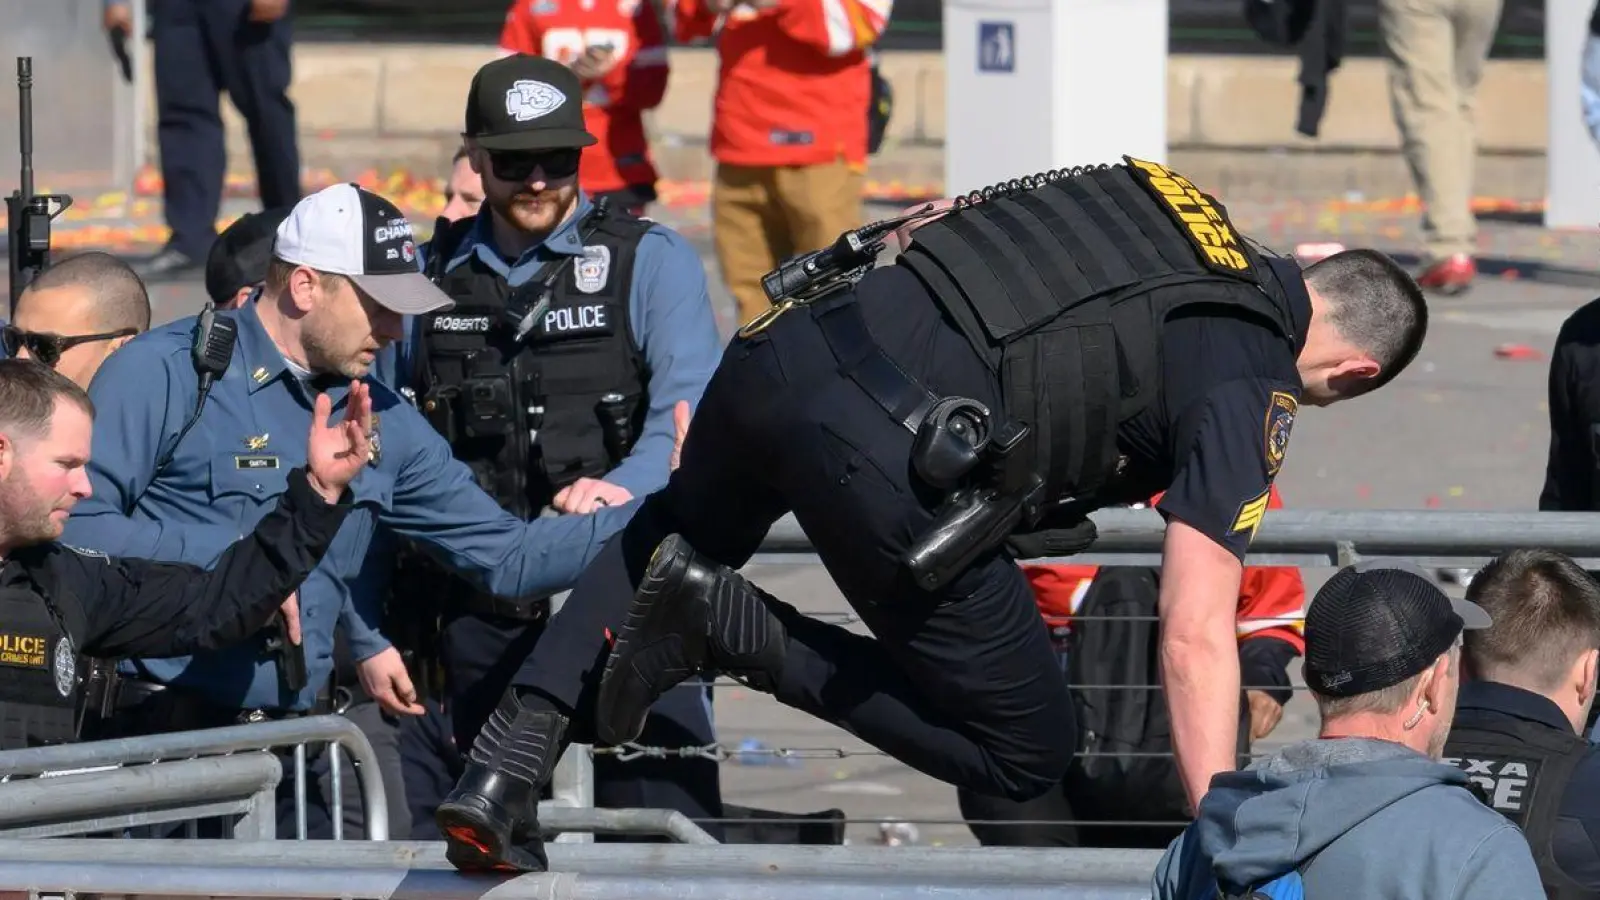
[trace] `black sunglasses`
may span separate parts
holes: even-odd
[[[511,182],[525,182],[536,169],[541,170],[546,178],[557,179],[569,177],[577,172],[581,155],[580,149],[559,149],[536,152],[526,151],[490,151],[489,156],[493,175],[499,180]]]
[[[50,368],[54,368],[65,351],[82,344],[138,334],[137,328],[125,328],[112,332],[64,337],[56,334],[24,331],[9,324],[0,329],[0,343],[9,357],[16,358],[22,349],[26,349],[31,357]]]

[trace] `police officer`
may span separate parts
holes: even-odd
[[[836,272],[870,266],[887,225],[864,230],[770,278],[780,302],[741,330],[709,384],[685,444],[681,466],[588,570],[499,708],[521,731],[480,735],[477,757],[440,813],[452,824],[457,865],[543,866],[537,846],[523,844],[527,791],[547,777],[564,732],[591,723],[603,741],[628,741],[651,700],[688,673],[714,668],[848,730],[930,776],[978,791],[1028,800],[1060,781],[1076,744],[1073,708],[1024,577],[1011,558],[1077,551],[1093,539],[1086,512],[1166,491],[1157,507],[1167,519],[1161,597],[1164,670],[1181,773],[1192,804],[1215,772],[1233,768],[1240,685],[1233,624],[1244,554],[1261,521],[1301,402],[1324,406],[1383,386],[1414,358],[1425,331],[1425,305],[1417,285],[1391,259],[1371,251],[1346,251],[1303,271],[1292,259],[1272,257],[1238,235],[1217,202],[1162,165],[1133,161],[1050,173],[972,196],[921,230],[895,264],[872,270],[852,288]],[[875,640],[803,616],[743,581],[732,570],[750,559],[777,518],[791,511]]]
[[[138,267],[146,280],[184,275],[202,269],[216,235],[215,226],[223,195],[227,157],[219,97],[225,92],[246,122],[263,207],[290,207],[302,196],[295,105],[290,98],[292,31],[291,0],[163,0],[148,4],[158,122],[157,132],[165,214],[172,235],[161,251]],[[107,32],[119,40],[135,39],[130,0],[105,0],[104,21]]]
[[[1456,715],[1444,748],[1444,760],[1463,768],[1489,805],[1517,823],[1528,839],[1549,897],[1565,900],[1600,897],[1600,748],[1583,739],[1583,726],[1595,699],[1597,673],[1600,669],[1600,585],[1570,558],[1551,551],[1524,548],[1499,556],[1475,576],[1466,596],[1489,612],[1494,623],[1489,629],[1467,632],[1463,652],[1464,681],[1457,700]]]
[[[306,426],[314,397],[325,392],[338,402],[349,379],[364,379],[372,391],[375,421],[371,464],[354,486],[358,505],[324,561],[297,592],[304,619],[300,650],[268,633],[233,651],[172,658],[137,658],[124,666],[122,705],[150,711],[136,720],[144,730],[162,731],[332,710],[326,693],[336,624],[345,628],[366,694],[397,716],[421,711],[402,658],[381,632],[381,606],[390,584],[392,556],[371,550],[378,527],[418,542],[495,594],[519,596],[567,585],[638,504],[627,504],[590,515],[519,522],[475,487],[473,475],[409,403],[367,375],[376,357],[401,334],[401,317],[448,308],[451,301],[418,272],[410,223],[387,200],[350,184],[336,184],[304,199],[280,225],[264,288],[256,300],[236,312],[180,321],[137,338],[111,357],[90,390],[105,414],[89,473],[96,490],[67,524],[72,542],[109,552],[207,564],[285,490],[285,474],[305,453],[295,436]]]
[[[536,519],[545,511],[581,515],[655,491],[667,481],[676,406],[697,401],[722,351],[700,258],[691,244],[669,229],[592,200],[576,184],[580,158],[597,140],[584,126],[582,85],[570,67],[540,56],[514,55],[486,64],[473,78],[464,114],[467,159],[481,178],[485,202],[470,217],[440,222],[424,253],[427,274],[455,301],[455,309],[418,318],[411,356],[421,408],[490,495],[519,519]],[[555,599],[546,594],[503,601],[454,576],[437,583],[410,572],[397,583],[416,609],[431,600],[444,608],[440,649],[455,747],[470,747],[522,659],[536,648]],[[596,760],[596,805],[672,808],[699,820],[721,816],[716,762],[698,757],[655,763],[619,763],[613,755]],[[714,743],[705,688],[697,683],[669,693],[643,743],[676,747]],[[408,787],[439,779],[408,776]]]
[[[1538,501],[1539,510],[1579,512],[1600,510],[1600,348],[1600,298],[1577,309],[1563,322],[1553,348],[1547,384],[1547,402],[1550,432],[1546,477]],[[1591,708],[1585,730],[1593,738],[1600,738],[1600,703]]]
[[[144,653],[169,654],[221,649],[244,640],[269,617],[321,559],[351,507],[345,487],[361,470],[370,445],[363,425],[371,416],[365,388],[353,388],[343,422],[325,426],[332,409],[326,397],[319,398],[308,444],[307,465],[287,473],[285,491],[249,534],[228,547],[210,572],[192,566],[113,557],[56,543],[68,513],[91,489],[83,467],[89,458],[94,407],[84,390],[36,361],[0,360],[0,579],[0,750],[76,741],[91,706],[85,677],[89,657],[108,658]]]

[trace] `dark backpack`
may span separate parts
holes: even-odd
[[[1159,685],[1159,571],[1143,567],[1102,567],[1073,617],[1067,656],[1067,675],[1074,696],[1080,736],[1079,752],[1065,778],[1065,792],[1077,818],[1086,821],[1173,823],[1159,830],[1175,836],[1190,819],[1178,769],[1172,754],[1171,723],[1162,691],[1154,689],[1120,689],[1119,685]],[[1249,757],[1249,706],[1241,694],[1238,750],[1242,761]],[[1122,846],[1150,846],[1152,842],[1132,840]]]

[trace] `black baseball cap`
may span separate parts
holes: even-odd
[[[205,287],[212,301],[219,305],[228,303],[241,288],[251,287],[264,281],[272,252],[277,227],[289,214],[291,207],[279,207],[257,212],[246,213],[219,234],[208,255],[205,272]]]
[[[546,57],[516,54],[486,64],[474,75],[469,92],[463,136],[474,139],[483,148],[493,151],[576,149],[596,144],[598,139],[584,127],[582,85],[570,68]]]
[[[453,308],[454,302],[420,272],[413,230],[407,218],[388,200],[353,183],[340,183],[329,186],[300,200],[278,227],[273,254],[282,261],[348,277],[368,296],[393,312],[414,315]]]
[[[1464,629],[1481,629],[1491,626],[1491,618],[1485,609],[1469,601],[1450,598],[1419,569],[1404,561],[1372,560],[1341,569],[1318,591],[1305,617],[1306,654],[1304,670],[1308,686],[1323,696],[1348,697],[1371,693],[1400,683],[1426,669],[1453,644]]]

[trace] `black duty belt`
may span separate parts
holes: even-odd
[[[113,709],[121,712],[152,701],[159,696],[175,713],[181,708],[183,718],[189,721],[240,724],[329,714],[334,712],[334,699],[327,690],[320,692],[311,709],[302,711],[262,708],[233,709],[219,704],[190,689],[124,677],[119,679],[114,691]]]
[[[530,623],[542,621],[549,616],[550,608],[550,597],[535,597],[508,599],[480,592],[475,592],[462,599],[462,608],[475,615]]]

